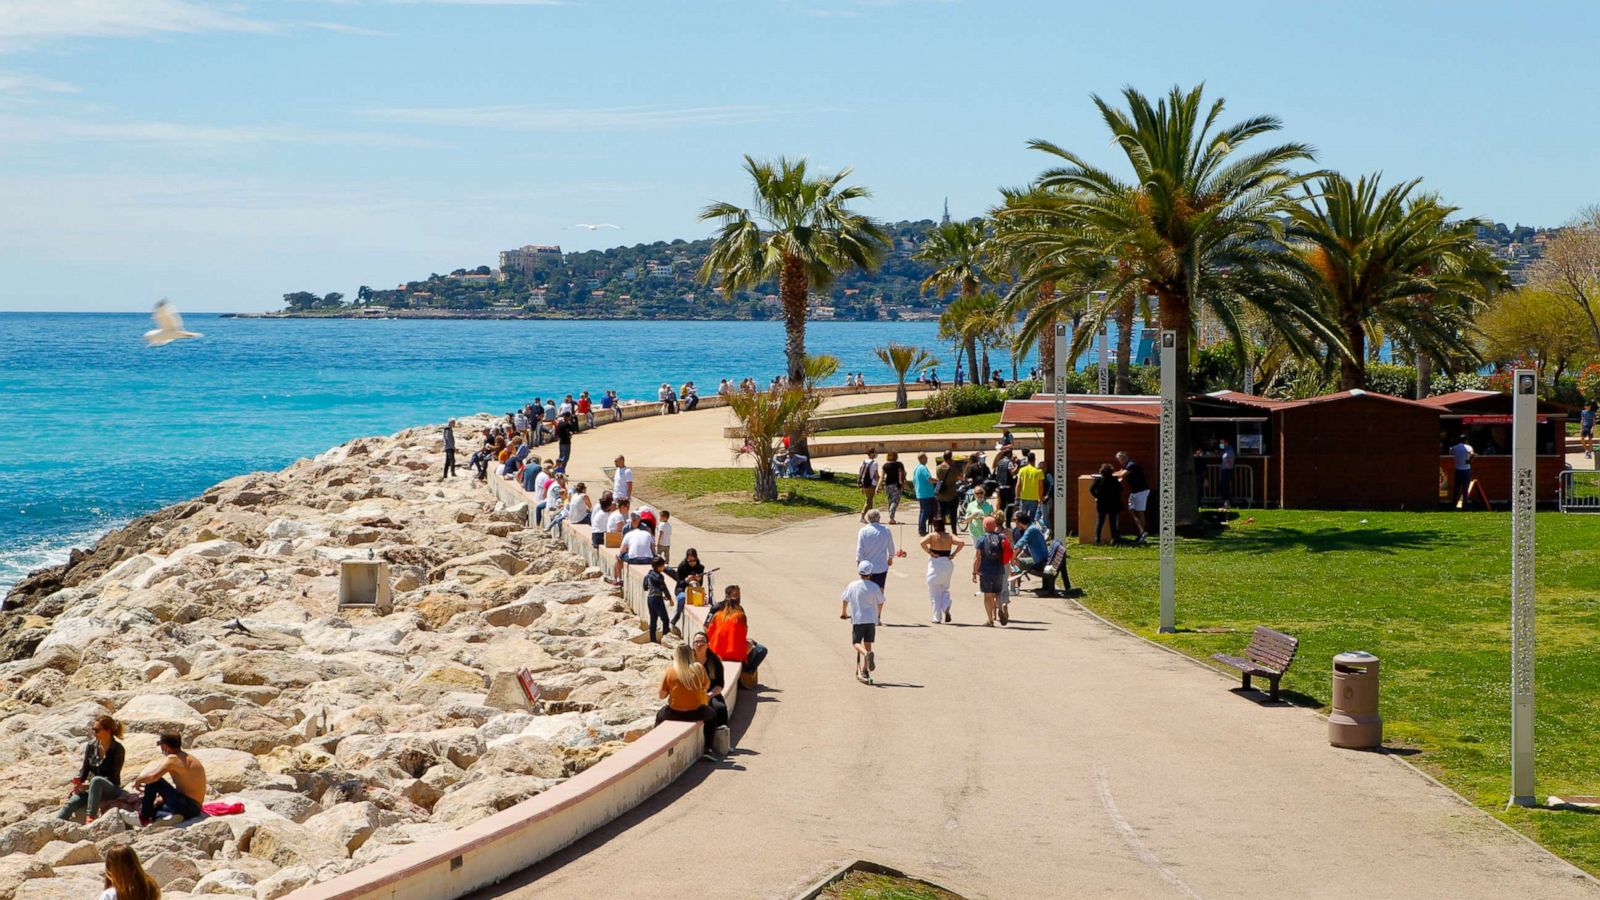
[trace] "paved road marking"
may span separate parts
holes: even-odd
[[[1181,894],[1194,900],[1201,900],[1198,894],[1179,876],[1169,868],[1146,846],[1133,827],[1119,812],[1112,796],[1107,776],[1103,767],[1097,765],[1095,770],[1096,786],[1102,804],[1108,816],[1124,840],[1139,860],[1154,870]]]

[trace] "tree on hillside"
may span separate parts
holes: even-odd
[[[283,295],[284,304],[292,311],[300,312],[315,309],[321,299],[319,295],[305,291],[287,293]]]
[[[1286,279],[1274,281],[1307,306],[1319,306],[1339,330],[1343,347],[1338,349],[1341,390],[1366,388],[1367,347],[1377,347],[1385,335],[1436,360],[1453,361],[1477,355],[1470,342],[1461,340],[1461,329],[1470,327],[1471,314],[1487,299],[1486,286],[1473,271],[1478,220],[1450,218],[1458,211],[1431,194],[1414,194],[1417,179],[1382,189],[1379,176],[1361,176],[1354,182],[1335,172],[1306,188],[1303,203],[1292,209],[1284,258]]]
[[[747,154],[744,167],[754,187],[753,210],[725,202],[710,203],[700,214],[701,221],[716,221],[718,232],[697,276],[705,284],[718,277],[726,291],[749,289],[776,278],[785,321],[787,372],[795,384],[804,382],[805,332],[808,299],[812,290],[825,290],[841,271],[876,269],[889,248],[888,232],[875,220],[850,209],[850,202],[871,197],[866,187],[842,184],[852,171],[848,167],[830,176],[811,176],[805,160],[758,161]]]
[[[876,356],[896,373],[897,382],[895,408],[905,410],[908,406],[908,400],[906,382],[907,374],[912,371],[922,372],[938,364],[938,359],[922,347],[891,343],[884,347],[878,347],[874,349]]]
[[[1600,207],[1590,207],[1547,242],[1543,258],[1529,268],[1529,283],[1571,305],[1585,317],[1596,348],[1600,351]]]
[[[965,303],[964,309],[972,309],[972,303],[989,279],[989,260],[985,243],[990,231],[985,220],[945,222],[931,231],[913,257],[932,263],[936,268],[921,284],[921,291],[944,295],[954,290],[959,292],[958,299],[951,304]],[[973,331],[960,337],[968,362],[968,367],[975,380],[979,380],[977,347],[979,332]]]
[[[1315,312],[1286,306],[1279,298],[1254,294],[1254,273],[1265,265],[1278,217],[1293,207],[1291,193],[1311,176],[1294,172],[1291,165],[1311,158],[1311,147],[1291,142],[1254,151],[1252,141],[1281,128],[1275,116],[1257,116],[1219,127],[1224,102],[1204,103],[1200,86],[1186,92],[1176,87],[1155,102],[1131,87],[1122,92],[1126,108],[1117,108],[1096,95],[1093,100],[1133,176],[1126,180],[1049,141],[1037,140],[1030,145],[1062,163],[1039,176],[1037,185],[1059,196],[1041,211],[1068,235],[1074,252],[1117,261],[1115,279],[1104,287],[1112,297],[1128,289],[1157,295],[1161,327],[1177,333],[1178,404],[1176,453],[1180,460],[1191,457],[1188,403],[1190,342],[1201,305],[1214,310],[1239,345],[1245,340],[1237,326],[1243,305],[1262,306],[1286,331],[1316,330],[1337,345],[1338,339]],[[1177,466],[1176,525],[1187,528],[1198,524],[1198,486],[1193,466]],[[1103,323],[1107,311],[1088,311],[1080,331],[1085,340]]]
[[[815,427],[813,419],[822,399],[820,394],[800,388],[766,391],[737,391],[728,397],[728,406],[736,422],[734,442],[736,456],[751,455],[754,471],[753,499],[757,501],[777,500],[777,484],[773,461],[785,437],[804,436]]]

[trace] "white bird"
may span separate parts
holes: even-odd
[[[158,327],[145,333],[143,338],[150,347],[162,346],[175,340],[199,338],[202,334],[184,330],[182,319],[175,307],[170,301],[163,299],[155,306],[152,318]]]
[[[587,224],[589,223],[578,223],[567,227],[570,228],[579,228],[594,231],[601,229],[610,229],[623,230],[623,226],[607,223]]]

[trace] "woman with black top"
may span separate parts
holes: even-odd
[[[710,649],[707,635],[701,630],[692,636],[691,643],[695,661],[703,666],[709,678],[709,703],[716,715],[714,723],[719,728],[728,725],[729,713],[726,701],[722,694],[725,683],[724,667],[720,658]]]
[[[101,804],[117,798],[121,793],[120,780],[125,757],[124,747],[118,739],[123,735],[123,726],[109,715],[100,715],[91,721],[91,738],[84,748],[82,764],[78,776],[73,779],[71,794],[56,818],[63,820],[74,819],[81,813],[85,813],[85,824],[90,823],[99,815]]]
[[[690,586],[703,586],[706,569],[700,561],[697,550],[690,547],[677,567],[669,571],[675,583],[676,609],[670,625],[676,626],[685,613],[687,590]]]
[[[945,524],[941,518],[929,521],[933,530],[922,540],[921,546],[929,557],[926,579],[933,611],[933,624],[950,623],[951,594],[950,589],[954,569],[953,559],[965,545],[946,531]]]
[[[1122,506],[1122,484],[1116,477],[1114,468],[1109,464],[1103,464],[1090,486],[1091,495],[1095,498],[1097,517],[1095,532],[1095,543],[1100,546],[1102,529],[1109,523],[1111,544],[1116,545],[1123,543],[1119,531],[1118,520]]]
[[[881,483],[887,494],[888,524],[899,524],[895,518],[906,484],[907,473],[904,464],[899,461],[897,452],[889,451],[886,456],[886,460],[881,469]]]

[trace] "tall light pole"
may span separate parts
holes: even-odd
[[[1159,633],[1175,633],[1175,540],[1176,430],[1177,376],[1176,331],[1166,330],[1160,333],[1160,367],[1161,389],[1160,420],[1159,524],[1160,574],[1160,614]]]
[[[1533,369],[1519,369],[1514,372],[1513,408],[1511,602],[1512,737],[1511,750],[1512,797],[1509,804],[1524,807],[1536,806],[1534,766],[1535,522],[1537,434],[1537,375]]]
[[[1066,438],[1067,423],[1066,414],[1067,323],[1057,322],[1053,336],[1055,353],[1055,387],[1053,392],[1054,408],[1053,476],[1055,488],[1052,500],[1052,535],[1064,542],[1069,529],[1067,519],[1067,492],[1072,487],[1067,483]]]

